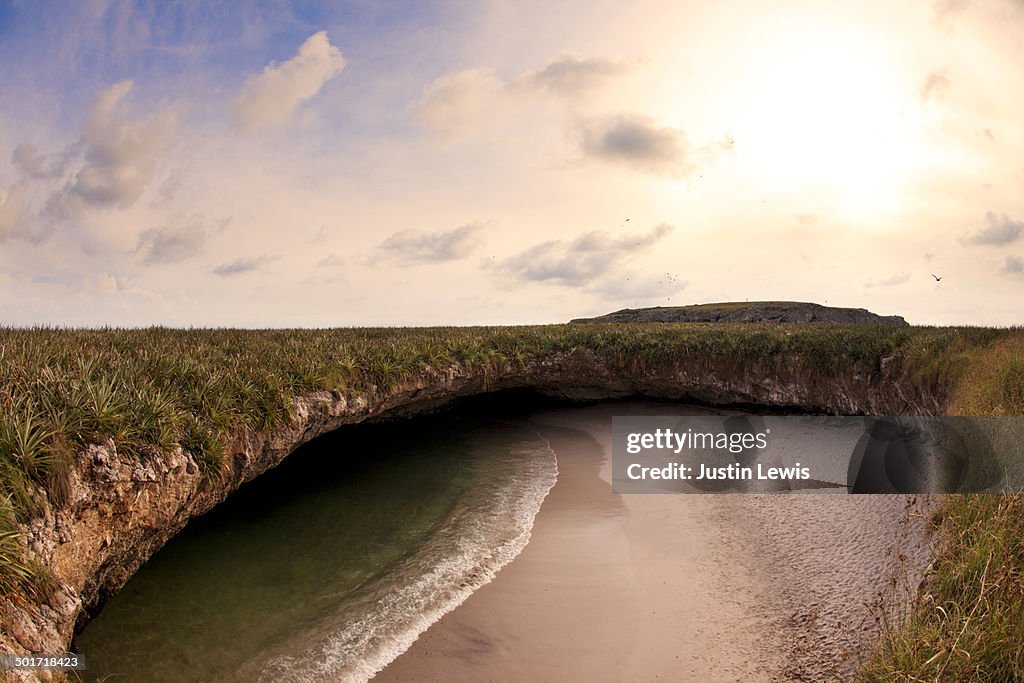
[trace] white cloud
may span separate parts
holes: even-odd
[[[27,232],[25,224],[25,206],[20,185],[16,184],[5,190],[0,188],[0,243],[10,237],[24,236]]]
[[[12,163],[18,169],[27,177],[37,179],[42,179],[62,176],[67,158],[47,159],[33,144],[20,144],[14,150],[11,157]]]
[[[116,294],[120,288],[118,281],[115,277],[105,272],[95,272],[86,274],[82,276],[81,293],[90,292],[96,293],[107,296]]]
[[[493,123],[496,118],[519,108],[539,103],[538,95],[552,96],[563,101],[573,101],[600,88],[610,79],[626,72],[628,67],[621,62],[603,58],[584,58],[569,54],[563,54],[537,70],[529,71],[506,82],[489,69],[475,68],[441,76],[433,81],[426,87],[420,100],[412,106],[420,121],[441,134],[451,137],[473,132],[484,124]]]
[[[644,234],[629,234],[615,237],[606,231],[594,231],[583,234],[568,244],[560,241],[550,241],[539,244],[501,262],[498,266],[499,271],[508,274],[521,281],[548,282],[575,287],[588,285],[605,276],[626,260],[648,249],[672,232],[673,226],[663,223]]]
[[[552,93],[562,97],[577,96],[602,85],[611,78],[625,73],[629,67],[619,61],[596,57],[584,58],[567,53],[557,58],[538,70],[524,74],[512,82],[512,86],[525,85],[546,89]]]
[[[279,259],[281,257],[265,254],[260,256],[251,258],[240,258],[228,263],[221,264],[213,268],[213,273],[223,277],[228,277],[256,271],[261,271],[267,265]]]
[[[976,245],[1002,245],[1009,244],[1017,240],[1024,231],[1024,222],[1010,219],[1006,213],[999,214],[989,211],[984,218],[984,226],[963,238],[964,243]]]
[[[484,223],[469,223],[447,231],[422,234],[406,230],[394,234],[378,246],[379,253],[393,257],[405,263],[440,263],[458,260],[470,254],[480,243],[479,234],[484,227]]]
[[[84,150],[84,162],[68,183],[50,198],[49,209],[58,216],[77,215],[88,208],[128,208],[136,202],[153,179],[157,159],[173,138],[177,125],[177,117],[172,111],[164,111],[147,120],[128,120],[121,115],[123,101],[133,87],[132,81],[126,79],[98,93],[93,104],[90,117],[79,144]]]
[[[282,125],[288,122],[301,104],[318,94],[325,83],[338,75],[345,68],[345,61],[340,50],[331,44],[325,31],[321,31],[309,37],[301,46],[293,58],[280,64],[272,63],[261,72],[248,78],[234,104],[235,121],[241,129],[250,130]]]
[[[317,267],[324,268],[338,268],[346,265],[346,260],[343,258],[338,256],[336,252],[331,252],[328,256],[316,263]]]
[[[879,287],[891,287],[906,283],[910,280],[910,274],[907,272],[903,272],[878,280],[874,280],[866,282],[866,287],[870,288]]]
[[[422,97],[414,106],[417,116],[421,122],[438,132],[451,137],[475,130],[492,110],[499,106],[504,93],[505,84],[489,69],[471,69],[439,77],[427,86]]]
[[[136,251],[144,253],[143,262],[148,265],[177,263],[199,254],[213,232],[223,230],[231,219],[221,220],[215,228],[207,228],[202,216],[194,215],[187,220],[152,228],[142,233]]]

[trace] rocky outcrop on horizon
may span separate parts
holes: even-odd
[[[909,325],[904,318],[896,315],[882,316],[861,308],[842,308],[802,302],[736,302],[673,307],[658,307],[635,309],[624,309],[598,317],[572,319],[571,323],[798,323]]]

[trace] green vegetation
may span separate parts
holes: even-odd
[[[34,574],[33,569],[21,559],[21,552],[18,542],[18,531],[14,512],[9,498],[0,499],[0,596],[18,596],[31,594]]]
[[[951,398],[949,412],[958,415],[1022,415],[1021,407],[1024,403],[1024,335],[1011,335],[972,353],[973,357],[969,363],[970,373],[959,382]]]
[[[1024,496],[980,495],[949,496],[932,520],[943,543],[910,612],[899,619],[884,622],[881,645],[864,669],[861,677],[871,681],[1024,681]]]
[[[963,412],[1024,415],[1021,358],[1024,336],[1019,330],[818,325],[611,324],[473,328],[287,330],[178,330],[165,328],[84,330],[0,328],[0,562],[0,597],[21,591],[34,572],[19,560],[17,524],[39,513],[47,501],[58,507],[65,502],[75,456],[87,445],[112,440],[119,452],[138,457],[183,447],[212,480],[218,477],[228,438],[247,430],[269,430],[287,423],[292,398],[321,389],[349,396],[372,396],[453,366],[480,371],[483,377],[556,357],[581,357],[641,375],[688,363],[713,371],[762,375],[799,361],[812,374],[811,381],[825,382],[855,364],[864,369],[893,368],[937,396],[950,396]]]
[[[936,557],[909,612],[883,620],[881,644],[861,673],[865,681],[945,681],[949,680],[1024,681],[1024,495],[983,495],[949,496],[932,517],[940,543]],[[950,386],[948,412],[957,415],[1024,415],[1024,336],[1017,334],[1005,336],[975,350],[966,345],[947,346],[944,353],[920,344],[911,354],[911,363],[918,373],[933,377],[946,376]],[[1019,440],[1020,434],[992,433],[994,446],[1007,449],[1009,440]]]

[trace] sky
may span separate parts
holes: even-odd
[[[1024,318],[1024,0],[695,1],[671,0],[236,2],[0,1],[0,325],[301,327],[555,323],[625,308],[729,301],[796,300],[902,315],[913,324],[1021,325]]]

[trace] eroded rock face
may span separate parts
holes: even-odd
[[[597,317],[574,319],[571,323],[664,323],[668,322],[701,323],[803,323],[909,325],[901,316],[881,316],[864,309],[830,307],[812,303],[794,302],[751,302],[743,304],[731,303],[676,307],[658,307],[638,309],[625,309]]]
[[[0,651],[47,653],[66,651],[75,632],[103,602],[116,594],[138,568],[193,518],[208,511],[244,483],[275,466],[299,446],[320,435],[347,424],[405,417],[432,411],[454,399],[508,389],[530,388],[552,396],[576,400],[606,399],[634,395],[711,404],[746,404],[833,414],[941,414],[944,399],[894,373],[895,363],[883,363],[882,370],[854,365],[838,369],[815,368],[794,357],[776,359],[771,365],[749,364],[730,368],[704,361],[686,361],[670,367],[611,368],[588,351],[579,351],[528,365],[470,371],[455,365],[389,389],[353,398],[321,391],[293,400],[290,425],[271,432],[248,432],[234,435],[228,444],[223,470],[217,479],[207,477],[190,454],[180,451],[129,456],[119,453],[114,442],[90,445],[76,458],[68,502],[58,510],[50,506],[24,529],[28,555],[51,571],[57,587],[33,605],[2,604],[3,629],[0,633]]]

